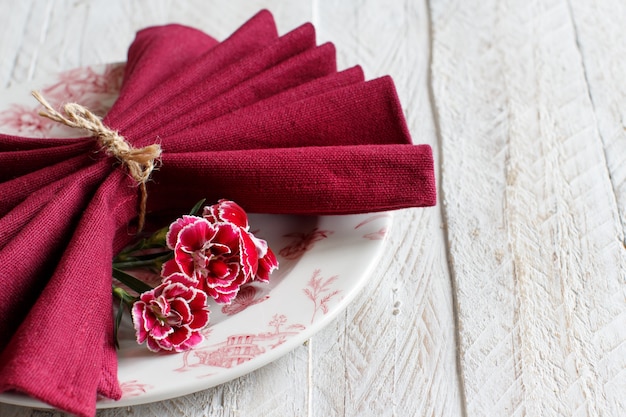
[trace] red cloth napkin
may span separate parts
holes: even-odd
[[[333,44],[316,45],[313,25],[306,24],[279,38],[270,12],[261,11],[221,44],[200,31],[175,24],[141,30],[129,50],[124,81],[119,98],[103,121],[137,148],[158,142],[162,148],[162,165],[148,184],[148,220],[175,217],[187,211],[198,200],[232,199],[251,212],[306,214],[344,214],[434,205],[436,200],[431,147],[412,144],[392,81],[388,76],[366,82],[359,67],[337,72]],[[101,152],[94,138],[44,140],[0,135],[0,311],[0,391],[18,390],[76,415],[93,416],[98,395],[120,399],[115,351],[112,336],[111,260],[133,237],[131,231],[137,217],[138,191],[135,182],[115,160]]]

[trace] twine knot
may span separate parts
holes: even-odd
[[[33,90],[32,94],[44,107],[46,111],[40,111],[39,115],[73,128],[79,128],[89,131],[93,137],[97,138],[99,143],[109,155],[113,156],[125,166],[131,176],[137,183],[141,190],[139,211],[138,230],[142,231],[145,221],[147,198],[146,184],[161,155],[161,148],[157,143],[140,148],[135,148],[116,131],[111,129],[103,124],[101,118],[94,114],[84,106],[74,103],[68,103],[63,106],[64,115],[53,108],[43,97],[39,92]]]

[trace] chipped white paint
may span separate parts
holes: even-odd
[[[214,1],[36,0],[16,2],[0,0],[0,87],[86,64],[122,61],[137,29],[173,21],[196,26],[222,40],[261,7],[272,10],[282,34],[307,20],[315,23],[319,41],[336,43],[340,69],[361,63],[368,78],[389,74],[394,77],[415,142],[432,144],[440,166],[441,204],[438,209],[400,211],[396,216],[388,253],[375,272],[370,285],[333,324],[287,356],[242,378],[200,393],[148,405],[98,412],[101,417],[155,416],[454,416],[626,416],[626,260],[623,247],[626,203],[626,134],[624,130],[626,115],[626,4],[620,0],[390,0]],[[9,417],[55,416],[59,413],[0,405],[0,415]]]

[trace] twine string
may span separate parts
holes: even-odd
[[[94,114],[82,105],[74,103],[68,103],[63,106],[63,114],[53,108],[39,92],[33,90],[32,94],[46,110],[38,112],[41,116],[70,127],[87,130],[92,136],[96,138],[109,155],[113,156],[127,168],[129,174],[137,183],[140,189],[138,231],[142,230],[145,223],[147,200],[147,194],[146,183],[149,179],[152,172],[155,168],[161,155],[161,148],[157,143],[140,148],[135,148],[129,143],[116,131],[111,129],[103,124],[101,118]]]

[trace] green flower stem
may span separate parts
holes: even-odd
[[[166,237],[169,227],[164,227],[154,232],[149,238],[142,240],[143,245],[140,249],[152,248],[161,247],[166,247]]]
[[[121,270],[114,267],[112,271],[113,277],[120,281],[134,291],[140,294],[149,291],[153,289],[152,287],[142,281],[127,273]]]
[[[116,316],[114,322],[114,337],[115,345],[119,350],[118,333],[125,307],[131,309],[133,304],[137,298],[127,292],[127,291],[120,287],[113,285],[112,290],[113,295],[120,300]]]
[[[135,252],[147,249],[160,248],[158,247],[166,248],[166,237],[169,227],[165,227],[156,231],[151,235],[146,238],[142,239],[138,241],[134,244],[125,248],[117,255],[115,259],[124,260],[132,257],[131,254]]]
[[[152,254],[146,255],[145,258],[141,257],[137,257],[126,260],[115,260],[112,265],[116,269],[128,269],[140,267],[153,267],[159,270],[163,263],[173,257],[173,252],[169,251],[163,255],[159,254],[158,255]]]

